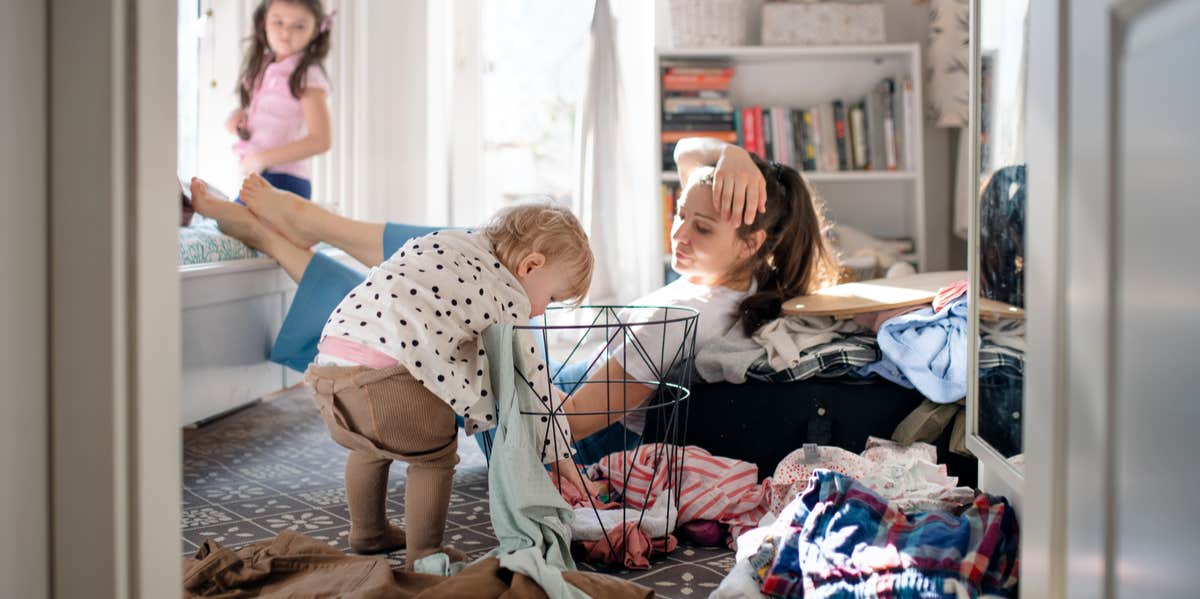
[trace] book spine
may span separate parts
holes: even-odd
[[[836,143],[837,157],[837,169],[842,171],[849,170],[850,160],[850,149],[848,145],[846,113],[844,103],[840,100],[835,100],[832,104]]]
[[[666,68],[666,74],[673,75],[681,75],[725,77],[733,77],[735,70],[733,67],[713,67],[691,66],[687,67],[681,66],[674,66]]]
[[[697,123],[679,122],[668,122],[664,120],[663,127],[663,131],[732,131],[736,132],[736,128],[732,119],[726,122],[701,122]]]
[[[661,141],[665,143],[675,143],[682,139],[692,137],[714,138],[729,143],[736,143],[737,139],[735,130],[726,130],[724,131],[663,131],[661,134]]]
[[[865,99],[866,113],[866,127],[869,134],[868,142],[869,154],[869,169],[876,171],[885,171],[884,136],[882,118],[881,96],[878,84],[870,89]]]
[[[670,98],[663,101],[663,110],[665,114],[713,114],[722,115],[732,112],[733,106],[729,99],[718,100],[695,98]]]
[[[755,140],[755,151],[761,158],[766,159],[766,147],[764,138],[763,123],[763,111],[760,105],[753,106],[753,125]]]
[[[731,84],[732,76],[672,74],[669,72],[663,75],[663,91],[712,90],[728,90]]]
[[[803,150],[802,163],[804,170],[809,171],[813,171],[817,169],[817,146],[818,134],[815,127],[815,121],[813,117],[813,110],[810,108],[799,111],[801,116],[800,121],[802,129]]]
[[[757,153],[757,137],[755,128],[754,109],[753,105],[742,108],[742,124],[743,146],[748,152]]]
[[[869,137],[869,134],[866,128],[866,121],[863,108],[861,103],[853,106],[850,111],[851,129],[852,144],[855,170],[863,170],[869,168],[869,149],[867,145]]]
[[[775,146],[773,136],[773,122],[770,108],[762,111],[762,126],[763,136],[762,136],[764,147],[763,155],[764,159],[770,161],[775,159]]]
[[[663,115],[665,124],[697,124],[720,125],[732,124],[733,118],[733,111],[721,113],[666,113]]]
[[[917,109],[914,105],[914,94],[913,83],[911,79],[905,79],[903,85],[902,101],[906,135],[904,139],[904,164],[906,170],[914,170],[916,166],[915,145],[916,129],[919,125],[917,118]]]
[[[880,83],[885,158],[886,168],[892,172],[898,169],[896,126],[894,104],[894,96],[895,84],[893,79],[887,78]]]
[[[777,128],[779,135],[780,145],[783,150],[780,162],[786,165],[795,166],[795,157],[794,130],[790,116],[790,111],[785,107],[779,107],[777,110],[777,120],[779,124]]]
[[[822,125],[824,130],[828,132],[825,138],[827,167],[827,170],[834,171],[839,170],[838,152],[836,134],[836,123],[831,101],[823,106],[824,118]]]

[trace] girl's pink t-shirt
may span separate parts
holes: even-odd
[[[307,135],[303,111],[299,100],[292,96],[289,86],[289,79],[301,59],[301,54],[296,54],[282,61],[270,63],[265,69],[247,107],[247,127],[251,134],[248,140],[238,140],[232,147],[240,162],[246,155],[279,147],[300,139]],[[310,65],[303,83],[303,89],[324,89],[328,99],[330,92],[329,83],[320,66]],[[310,178],[308,159],[270,167],[270,171],[283,173],[306,179]]]

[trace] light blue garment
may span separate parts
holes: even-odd
[[[885,379],[903,387],[911,389],[914,387],[897,365],[885,356],[878,361],[866,365],[859,368],[854,372],[855,376],[866,378],[875,375]]]
[[[901,315],[885,321],[881,326],[877,336],[879,347],[885,359],[890,360],[915,388],[932,401],[939,403],[952,403],[965,397],[967,377],[967,300],[965,296],[952,302],[941,311],[935,313],[931,307]]]
[[[587,595],[563,579],[561,571],[576,569],[570,553],[570,523],[574,516],[573,511],[553,485],[540,459],[540,442],[522,411],[533,412],[543,409],[533,398],[527,386],[516,384],[515,372],[524,368],[512,325],[489,326],[482,335],[490,370],[489,375],[498,405],[498,424],[495,429],[489,471],[489,503],[493,528],[500,545],[487,556],[498,556],[501,567],[530,576],[552,599],[563,597],[585,599]]]

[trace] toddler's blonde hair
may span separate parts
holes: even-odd
[[[492,244],[495,254],[511,272],[526,255],[536,252],[546,255],[547,265],[564,265],[571,279],[568,297],[564,303],[580,303],[590,287],[594,264],[594,258],[585,231],[577,218],[569,209],[549,201],[539,201],[519,204],[500,210],[482,230]]]

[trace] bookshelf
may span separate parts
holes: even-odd
[[[901,256],[921,271],[928,262],[930,212],[925,197],[923,120],[921,116],[923,98],[921,53],[919,44],[860,45],[787,47],[767,46],[692,49],[660,49],[656,50],[655,125],[653,140],[657,153],[662,154],[663,104],[663,72],[667,66],[722,63],[735,69],[727,94],[735,107],[755,105],[805,108],[835,100],[855,100],[864,96],[886,77],[894,78],[898,89],[904,79],[912,80],[911,103],[917,125],[905,131],[905,159],[893,170],[800,170],[825,203],[827,213],[834,222],[849,225],[881,238],[907,238],[913,240],[913,252]],[[664,184],[679,184],[678,172],[663,170],[656,192],[662,197]],[[665,210],[659,210],[660,218],[666,218]]]

